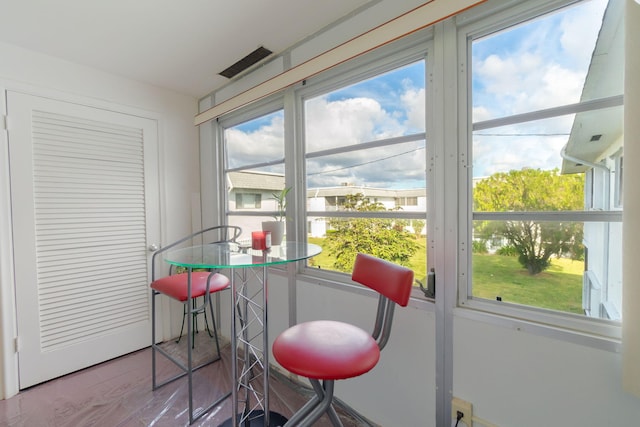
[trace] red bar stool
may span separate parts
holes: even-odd
[[[205,313],[205,324],[207,329],[209,329],[206,313],[207,305],[211,314],[213,331],[209,331],[210,336],[214,338],[218,357],[220,353],[217,331],[212,302],[210,295],[228,288],[230,284],[229,278],[222,274],[205,271],[200,271],[191,273],[191,284],[192,312],[194,319],[198,313]],[[188,301],[188,273],[181,273],[172,275],[153,281],[150,286],[155,292],[165,295],[181,302],[186,305]],[[180,335],[177,341],[179,342],[183,332],[185,320],[188,311],[185,305],[183,312],[183,318]],[[196,299],[200,297],[204,297],[204,302],[199,307],[196,303]],[[191,334],[197,333],[197,322],[194,320],[195,326]]]
[[[157,341],[156,334],[156,296],[165,295],[184,304],[182,324],[180,336],[182,335],[185,319],[189,312],[193,315],[193,322],[197,325],[196,316],[201,313],[206,314],[204,319],[207,330],[209,328],[206,312],[208,308],[210,314],[213,331],[209,331],[214,340],[216,349],[216,357],[192,368],[193,371],[220,359],[220,347],[218,339],[215,317],[211,295],[229,288],[230,280],[225,275],[212,271],[192,271],[191,276],[191,300],[188,300],[188,273],[172,274],[173,270],[170,268],[169,275],[161,278],[156,278],[156,265],[158,257],[167,250],[179,247],[179,245],[192,242],[195,237],[209,243],[236,242],[242,231],[239,226],[224,225],[210,227],[191,234],[163,247],[155,252],[152,257],[152,281],[150,285],[152,302],[152,384],[154,390],[189,373],[187,367],[173,355],[165,350]],[[181,368],[182,372],[170,378],[158,383],[156,373],[156,351],[160,353]],[[196,301],[200,297],[204,297],[203,303],[199,305]],[[192,334],[197,333],[197,326],[192,329]],[[191,341],[194,342],[194,334]],[[189,360],[191,352],[189,348]]]
[[[378,362],[382,348],[386,345],[389,338],[396,304],[405,307],[408,303],[414,279],[413,271],[405,267],[362,253],[357,255],[352,274],[352,280],[369,287],[379,293],[378,306],[374,328],[371,334],[353,325],[341,322],[326,320],[312,321],[299,324],[286,330],[275,339],[272,349],[274,357],[282,367],[295,374],[309,379],[316,395],[293,415],[285,425],[299,427],[310,426],[326,412],[334,426],[343,427],[332,404],[335,380],[347,379],[359,376],[371,370]]]

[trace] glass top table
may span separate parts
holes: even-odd
[[[209,268],[216,269],[270,266],[298,261],[310,258],[320,253],[322,249],[319,245],[296,242],[284,242],[267,250],[255,250],[248,246],[231,242],[229,243],[217,243],[194,246],[167,251],[164,257],[165,261],[174,265],[187,268]]]
[[[283,425],[286,420],[282,415],[269,411],[269,346],[267,320],[267,299],[268,267],[301,261],[319,254],[323,250],[319,245],[290,241],[266,250],[256,250],[247,245],[231,242],[200,245],[167,251],[163,258],[167,263],[186,268],[189,274],[195,269],[231,269],[230,280],[232,306],[231,315],[231,372],[233,381],[232,398],[232,416],[219,427]],[[255,361],[263,373],[254,372]],[[191,322],[188,322],[188,336],[191,336]],[[191,352],[189,347],[189,366],[191,366]],[[255,273],[249,275],[249,270]]]

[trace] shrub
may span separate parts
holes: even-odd
[[[519,254],[517,250],[514,246],[510,245],[506,245],[499,248],[496,252],[498,255],[507,256],[518,256]]]
[[[473,253],[482,254],[488,253],[487,242],[486,240],[473,240],[472,245],[472,251]]]

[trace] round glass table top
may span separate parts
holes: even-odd
[[[268,266],[288,263],[310,258],[318,254],[322,251],[321,247],[315,244],[296,242],[283,242],[278,246],[274,246],[267,250],[256,250],[238,243],[228,242],[230,243],[215,243],[188,247],[167,251],[163,257],[166,262],[178,266],[189,268],[234,268]]]

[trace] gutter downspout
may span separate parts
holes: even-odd
[[[601,163],[594,163],[571,156],[566,153],[567,143],[562,149],[560,154],[563,159],[588,166],[594,168],[602,169],[605,173],[605,179],[604,188],[605,192],[604,197],[604,208],[606,211],[610,210],[610,179],[611,171],[607,166]],[[605,294],[600,296],[605,302],[608,298],[609,258],[610,230],[609,224],[606,222],[604,236],[606,236],[607,242],[606,246],[607,248],[604,255],[603,272],[602,288]],[[599,318],[601,313],[596,313]]]

